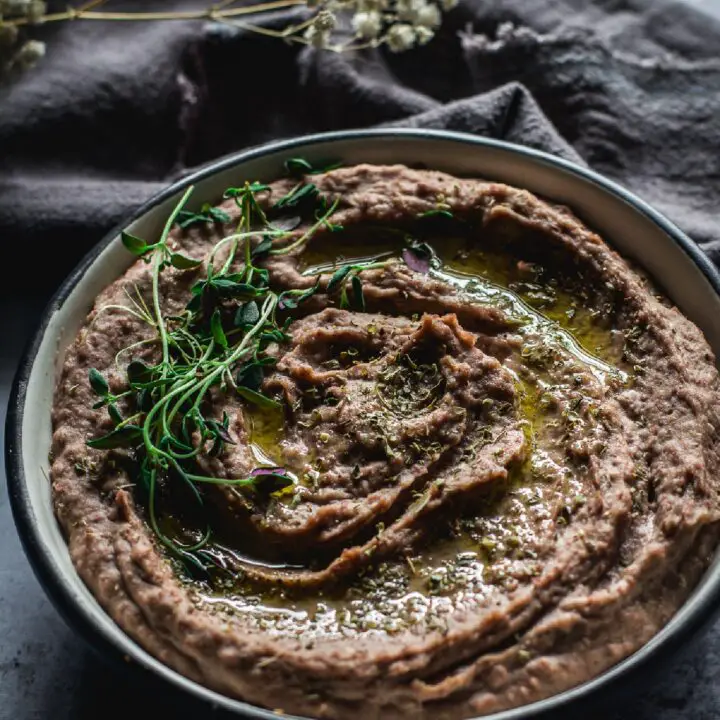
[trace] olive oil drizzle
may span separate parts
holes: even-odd
[[[346,637],[357,632],[392,635],[420,624],[443,631],[450,613],[488,602],[499,587],[512,588],[515,573],[537,574],[540,570],[535,547],[539,541],[526,517],[532,516],[538,527],[551,525],[550,507],[559,502],[572,513],[585,501],[577,473],[549,450],[542,432],[549,416],[541,407],[540,399],[552,382],[541,371],[535,387],[515,375],[520,393],[520,415],[528,419],[532,451],[528,460],[513,472],[505,496],[476,517],[457,520],[448,538],[417,556],[386,563],[368,571],[345,588],[318,595],[293,595],[283,590],[243,586],[242,582],[219,591],[200,590],[199,601],[225,612],[238,613],[265,630],[311,642],[318,638]],[[468,302],[500,308],[506,313],[525,342],[539,340],[557,349],[562,356],[589,371],[600,386],[624,385],[632,378],[629,372],[618,366],[620,358],[609,330],[592,320],[591,311],[569,293],[553,288],[554,301],[542,309],[535,308],[528,297],[510,288],[512,277],[511,258],[478,251],[461,260],[452,259],[458,246],[443,240],[434,244],[436,255],[428,275],[453,287]],[[358,257],[333,238],[333,260],[324,249],[311,246],[304,252],[302,274],[310,276],[330,272],[340,264],[367,264],[400,257],[397,248],[377,246],[377,252]],[[282,463],[279,440],[283,430],[266,419],[254,422],[251,441],[276,463]]]

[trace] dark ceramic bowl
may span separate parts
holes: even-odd
[[[81,326],[97,294],[126,270],[132,260],[119,241],[119,229],[128,227],[143,238],[157,233],[187,185],[195,184],[194,203],[217,202],[225,188],[247,179],[270,180],[280,175],[285,158],[301,155],[311,160],[339,160],[349,165],[363,162],[418,164],[456,174],[487,178],[518,186],[570,207],[625,256],[634,260],[652,275],[681,310],[701,328],[718,356],[720,349],[720,275],[686,235],[636,196],[593,172],[547,154],[501,142],[441,131],[378,130],[332,133],[273,143],[226,158],[179,182],[155,197],[99,242],[64,282],[43,315],[41,325],[25,354],[16,377],[7,420],[7,474],[15,520],[26,551],[42,584],[65,618],[102,653],[129,660],[176,687],[216,706],[253,718],[289,718],[215,693],[162,664],[130,639],[102,609],[74,571],[66,545],[53,514],[47,460],[51,437],[50,413],[55,380],[65,352]],[[711,618],[720,597],[720,561],[716,560],[688,601],[662,631],[640,650],[603,674],[575,688],[538,703],[491,716],[495,720],[506,720],[584,712],[621,688],[633,687],[663,660],[674,656]]]

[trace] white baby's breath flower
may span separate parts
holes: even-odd
[[[315,19],[315,23],[314,24],[320,32],[330,32],[337,26],[337,19],[332,11],[323,9],[319,12]]]
[[[46,3],[42,0],[0,0],[0,16],[11,18],[26,17],[32,23],[38,22],[45,14],[47,10]]]
[[[396,5],[396,12],[399,20],[410,23],[415,23],[418,13],[426,4],[426,0],[397,0]]]
[[[441,14],[438,6],[425,0],[397,0],[396,5],[396,11],[399,20],[415,25],[420,25],[431,29],[436,28],[441,24]]]
[[[427,27],[420,25],[415,28],[417,39],[418,45],[424,45],[430,41],[434,37],[435,33]]]
[[[428,42],[434,35],[442,20],[440,9],[453,9],[460,0],[304,0],[305,5],[312,10],[314,17],[298,26],[288,27],[282,35],[318,48],[326,48],[334,51],[386,44],[391,51],[400,52]],[[0,0],[0,82],[14,78],[17,72],[30,67],[45,55],[45,43],[25,38],[33,35],[33,25],[50,20],[55,21],[73,20],[80,16],[80,10],[72,5],[47,17],[48,0]],[[365,42],[337,42],[335,36],[339,16],[351,22],[355,39]],[[211,17],[221,20],[235,12],[223,9],[226,3],[212,7]],[[86,19],[103,19],[103,10],[83,15]],[[129,12],[132,19],[142,19],[142,13]],[[167,13],[168,19],[174,19],[175,13]],[[205,15],[198,11],[197,18]]]
[[[331,44],[331,36],[332,30],[337,26],[337,20],[335,15],[330,9],[324,9],[319,11],[313,20],[313,24],[306,29],[303,35],[306,42],[311,45],[318,48],[328,48]]]
[[[415,44],[416,36],[415,30],[411,25],[403,23],[396,23],[390,27],[387,33],[387,44],[390,50],[394,52],[401,52],[410,48]]]
[[[15,16],[24,15],[30,0],[0,0],[0,14],[7,16]]]
[[[441,6],[444,11],[449,11],[455,8],[459,4],[459,0],[440,0]]]
[[[38,23],[46,13],[47,9],[46,3],[41,0],[32,0],[29,4],[26,13],[26,15],[31,23]]]
[[[382,28],[382,18],[379,12],[375,11],[370,11],[366,12],[358,12],[352,19],[353,28],[358,36],[363,39],[374,39],[379,35]]]
[[[28,69],[32,66],[45,55],[46,47],[44,43],[36,40],[27,40],[18,51],[13,59],[13,66],[19,69]]]
[[[418,9],[417,15],[415,21],[417,25],[432,29],[439,27],[441,23],[441,14],[439,8],[433,4],[425,4],[424,7]]]
[[[315,25],[311,25],[305,30],[304,35],[305,40],[311,45],[317,48],[327,48],[330,43],[330,33],[327,31],[319,30]]]

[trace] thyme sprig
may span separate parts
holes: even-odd
[[[276,291],[271,287],[268,270],[260,264],[264,258],[289,254],[304,247],[320,228],[334,227],[331,220],[339,201],[327,205],[319,200],[311,226],[290,242],[291,233],[274,227],[257,196],[270,188],[260,182],[227,189],[225,197],[233,199],[240,211],[236,231],[218,240],[202,260],[176,250],[169,234],[177,222],[202,217],[202,222],[223,220],[207,206],[194,214],[184,209],[193,190],[190,186],[169,216],[156,242],[149,242],[125,231],[121,237],[126,249],[150,264],[150,303],[141,300],[125,310],[153,329],[158,359],[154,363],[135,357],[124,367],[124,389],[118,393],[113,392],[107,379],[96,369],[89,370],[89,384],[98,398],[94,408],[107,407],[113,426],[112,431],[86,443],[96,449],[130,448],[141,488],[145,491],[148,521],[159,541],[178,557],[200,570],[208,567],[198,551],[208,542],[212,532],[204,510],[203,485],[224,485],[255,493],[283,492],[296,481],[284,468],[257,468],[244,478],[214,477],[201,470],[201,455],[218,456],[233,440],[227,414],[214,417],[212,397],[215,392],[236,394],[246,404],[275,409],[282,407],[278,399],[262,394],[262,383],[266,371],[276,360],[266,352],[269,344],[287,342],[290,318],[279,315],[297,307],[324,287],[319,275],[311,288]],[[159,505],[168,496],[179,492],[190,498],[206,526],[188,541],[173,537],[164,531]],[[351,285],[355,306],[365,308],[360,275],[364,270],[385,266],[390,261],[347,265],[337,268],[324,286],[329,295],[339,291],[340,306],[348,306],[347,284]],[[194,272],[199,276],[191,286],[189,302],[181,313],[169,316],[163,309],[161,276],[170,267],[181,273]]]
[[[197,225],[217,223],[226,223],[230,221],[230,216],[222,209],[211,206],[210,203],[204,203],[199,212],[181,211],[178,216],[178,224],[180,228],[185,229],[190,226]]]

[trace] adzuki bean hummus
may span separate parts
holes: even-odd
[[[221,693],[272,709],[316,718],[470,718],[529,703],[589,680],[645,644],[682,605],[708,565],[718,541],[719,385],[714,356],[700,331],[571,212],[513,187],[426,170],[363,165],[321,171],[293,158],[282,180],[231,187],[219,206],[197,208],[185,197],[159,238],[122,237],[138,261],[101,294],[64,360],[53,406],[52,482],[55,507],[78,572],[110,616],[139,644],[173,669]]]

